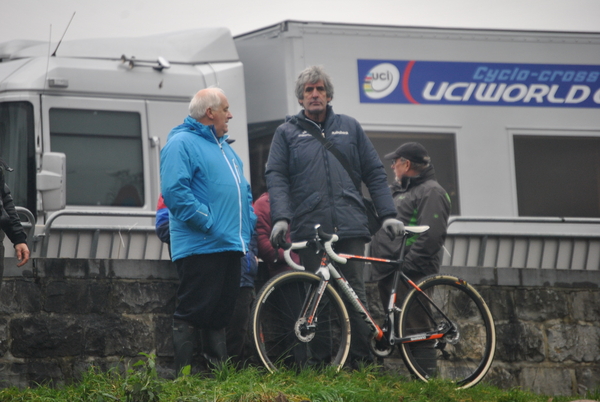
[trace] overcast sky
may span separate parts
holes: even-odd
[[[51,33],[53,42],[59,40],[75,11],[75,16],[64,39],[140,36],[212,26],[223,26],[229,28],[234,36],[291,19],[291,20],[434,27],[559,31],[600,32],[600,0],[375,0],[210,0],[0,0],[0,43],[15,39],[48,40]]]

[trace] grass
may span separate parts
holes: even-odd
[[[115,369],[108,372],[100,372],[92,367],[80,382],[59,388],[44,386],[26,389],[9,388],[0,390],[0,402],[22,401],[83,402],[154,402],[163,401],[186,402],[222,401],[257,402],[301,402],[305,401],[344,402],[384,402],[388,401],[401,402],[564,402],[576,400],[582,397],[553,397],[535,394],[516,389],[504,390],[482,384],[467,390],[456,390],[451,383],[439,381],[423,382],[413,381],[385,372],[381,372],[375,367],[366,367],[359,371],[337,373],[333,370],[305,370],[299,373],[284,370],[270,375],[265,369],[254,367],[238,369],[229,364],[207,375],[187,375],[174,380],[161,379],[157,376],[152,355],[143,355],[147,358],[140,361],[123,373]],[[599,392],[587,396],[588,399],[599,399]]]

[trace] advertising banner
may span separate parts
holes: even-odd
[[[398,60],[372,60],[358,59],[358,75],[360,98],[360,103],[425,104],[503,106],[564,107],[600,108],[600,65],[529,64]]]

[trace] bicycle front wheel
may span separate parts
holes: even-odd
[[[309,366],[329,366],[342,367],[348,355],[350,344],[350,324],[346,308],[340,296],[330,284],[326,287],[322,298],[319,302],[314,319],[314,325],[309,325],[307,316],[302,312],[314,297],[321,278],[308,272],[295,271],[283,273],[269,280],[260,291],[252,307],[252,329],[254,342],[259,356],[269,371],[273,372],[280,368],[303,368]]]
[[[488,306],[476,290],[470,285],[459,278],[447,275],[433,275],[425,278],[416,285],[434,301],[437,310],[423,293],[413,288],[407,295],[403,303],[398,324],[398,332],[402,338],[414,336],[411,340],[398,345],[407,368],[418,378],[425,382],[434,377],[454,381],[459,388],[468,388],[478,383],[485,376],[491,365],[495,353],[496,337],[493,319]],[[439,333],[445,331],[445,336],[434,340],[423,340],[421,335],[428,332]]]

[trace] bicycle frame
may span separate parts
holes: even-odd
[[[318,234],[316,240],[322,245],[324,249],[320,267],[315,273],[321,280],[318,287],[307,298],[301,311],[302,317],[306,318],[307,328],[315,327],[316,311],[322,296],[328,283],[333,278],[338,287],[371,330],[372,335],[377,342],[385,341],[388,345],[392,346],[398,343],[423,342],[442,338],[448,333],[456,329],[452,322],[427,294],[421,290],[418,286],[401,271],[404,263],[403,258],[406,240],[410,232],[406,231],[401,238],[400,260],[390,260],[379,258],[345,254],[335,254],[330,245],[338,237],[327,235],[317,228]],[[384,263],[395,266],[392,290],[386,311],[385,331],[377,324],[345,278],[341,275],[332,262],[345,263],[349,261],[364,261]],[[429,302],[446,320],[447,325],[440,324],[436,330],[404,337],[400,337],[396,334],[394,313],[400,310],[396,307],[397,289],[401,280],[421,293]],[[289,251],[306,247],[307,242],[294,244],[286,250],[286,259],[290,265],[298,269],[304,269],[296,264],[289,257]],[[388,338],[384,340],[385,332],[389,332]]]

